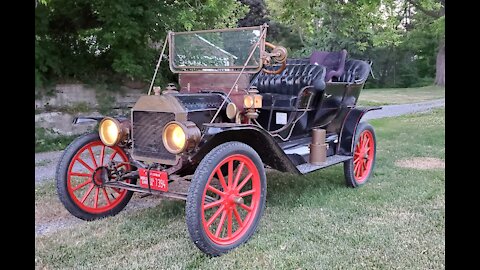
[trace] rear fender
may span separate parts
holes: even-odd
[[[203,142],[200,146],[200,150],[192,157],[192,161],[195,163],[199,162],[209,152],[215,147],[223,143],[231,141],[238,141],[246,144],[250,146],[258,153],[264,164],[283,172],[300,173],[294,164],[290,160],[281,148],[270,134],[256,126],[252,125],[228,125],[222,123],[218,124],[211,124],[205,125],[206,127],[202,140]]]
[[[347,114],[343,122],[341,131],[340,132],[340,140],[337,147],[337,154],[344,155],[349,155],[349,156],[353,155],[354,142],[354,138],[356,130],[360,121],[364,114],[368,112],[368,111],[377,110],[381,109],[383,107],[357,107],[350,110]]]

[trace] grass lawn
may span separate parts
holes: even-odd
[[[392,88],[370,89],[363,89],[359,97],[359,105],[368,106],[373,106],[395,104],[413,103],[442,98],[446,97],[445,96],[445,88],[437,86],[425,86],[427,87],[411,88]]]
[[[416,157],[430,157],[445,160],[444,108],[427,113],[371,121],[376,130],[378,142],[377,161],[374,177],[364,186],[357,189],[347,188],[344,183],[342,166],[335,166],[304,176],[296,176],[274,172],[268,173],[268,190],[266,210],[258,230],[248,243],[221,257],[210,258],[199,251],[190,240],[186,227],[183,201],[164,201],[156,207],[120,214],[114,217],[92,222],[81,222],[71,228],[37,237],[35,241],[35,262],[37,268],[156,269],[367,269],[444,269],[445,263],[445,169],[433,169],[423,170],[402,168],[395,165],[395,161]],[[40,210],[46,207],[62,208],[56,198],[53,183],[36,188],[36,209]]]
[[[53,151],[64,150],[73,140],[80,135],[69,135],[71,136],[63,135],[54,135],[49,132],[45,129],[36,127],[35,130],[35,153]],[[37,164],[34,166],[38,166]]]

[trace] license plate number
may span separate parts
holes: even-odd
[[[168,176],[166,172],[162,171],[153,170],[149,170],[150,176],[150,188],[153,190],[166,191],[164,192],[168,191]],[[140,187],[147,188],[149,187],[148,181],[148,177],[147,175],[148,171],[147,169],[139,168]]]

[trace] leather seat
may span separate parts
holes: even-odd
[[[257,87],[258,91],[261,93],[268,93],[290,95],[297,96],[302,88],[306,86],[313,86],[315,91],[322,91],[325,87],[325,67],[317,65],[305,64],[287,64],[285,69],[279,74],[267,74],[261,71],[252,79],[251,84]],[[270,69],[279,69],[278,65],[273,67],[267,67]]]
[[[337,79],[332,80],[338,82],[357,83],[364,83],[368,77],[369,74],[371,69],[370,65],[366,62],[361,60],[350,59],[346,61],[344,71],[344,73]]]
[[[329,81],[336,77],[338,78],[340,76],[344,73],[345,60],[346,58],[347,52],[344,48],[343,50],[337,52],[319,51],[315,51],[311,54],[310,59],[310,64],[314,64],[324,66],[326,67],[326,72],[325,81]]]

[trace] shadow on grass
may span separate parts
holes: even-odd
[[[171,200],[162,198],[160,204],[154,207],[144,209],[140,209],[126,216],[129,222],[126,223],[123,229],[130,230],[137,230],[141,231],[146,230],[152,230],[157,229],[159,225],[164,225],[175,219],[184,219],[185,215],[185,201],[179,200]]]
[[[313,198],[318,203],[332,196],[331,195],[347,188],[344,183],[344,178],[342,164],[321,170],[305,175],[296,175],[272,170],[267,172],[267,206],[287,208],[293,208],[308,204]],[[163,226],[175,220],[183,222],[185,218],[185,201],[177,200],[161,199],[161,203],[154,207],[144,209],[140,209],[126,216],[127,221],[122,224],[121,229],[131,233],[136,231],[140,233],[144,231],[157,230],[159,226]]]
[[[314,196],[328,195],[341,189],[345,189],[343,170],[341,165],[335,165],[335,166],[317,171],[304,175],[296,175],[288,173],[284,173],[277,171],[269,171],[267,174],[267,200],[269,205],[274,206],[281,205],[287,207],[296,207],[303,204],[303,201],[299,199],[306,196],[316,195]]]

